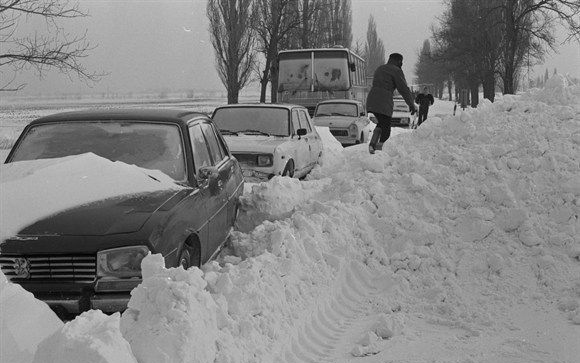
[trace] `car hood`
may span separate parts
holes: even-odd
[[[172,179],[159,171],[143,169],[136,166],[108,160],[91,153],[66,157],[16,162],[0,165],[0,186],[3,191],[0,195],[0,202],[3,208],[3,217],[0,221],[0,236],[2,240],[18,235],[102,235],[116,233],[125,233],[137,231],[153,213],[167,202],[176,200],[181,195],[191,189],[178,184]]]
[[[186,194],[175,190],[164,190],[150,193],[127,195],[119,196],[82,205],[60,212],[42,219],[25,228],[18,233],[19,236],[32,235],[64,235],[87,236],[100,236],[121,233],[129,233],[138,231],[152,215],[156,210],[167,210],[169,204],[173,205]]]
[[[229,148],[232,153],[242,153],[246,152],[259,153],[273,153],[276,148],[277,147],[286,142],[289,137],[271,137],[259,135],[244,135],[240,134],[239,136],[225,136],[226,144],[227,142]]]
[[[334,116],[325,116],[319,117],[314,118],[314,123],[316,126],[329,127],[336,127],[347,128],[353,123],[357,121],[357,117]]]

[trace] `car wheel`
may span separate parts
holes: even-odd
[[[286,176],[293,177],[294,175],[294,164],[293,160],[289,160],[285,167],[285,168],[283,171],[282,176]]]
[[[191,266],[200,267],[201,261],[200,262],[201,256],[200,250],[196,243],[196,247],[193,247],[188,244],[185,244],[182,251],[178,261],[180,266],[187,270]]]
[[[362,144],[365,142],[364,135],[364,134],[362,131],[361,133],[360,139],[359,143]]]

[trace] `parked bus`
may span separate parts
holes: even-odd
[[[347,48],[336,47],[330,48],[288,50],[280,51],[278,55],[279,59],[278,80],[278,103],[292,103],[305,106],[312,115],[318,102],[329,99],[356,99],[366,103],[366,96],[368,91],[365,73],[365,60]]]

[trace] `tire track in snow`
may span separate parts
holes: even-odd
[[[284,363],[333,363],[344,359],[345,343],[355,343],[348,341],[354,326],[360,325],[361,320],[367,324],[374,314],[370,302],[372,298],[384,293],[390,288],[391,284],[380,283],[372,284],[382,278],[374,276],[355,263],[354,262],[342,269],[336,281],[335,295],[325,301],[321,301],[316,308],[309,312],[303,323],[294,332],[289,345],[280,355],[276,361]]]

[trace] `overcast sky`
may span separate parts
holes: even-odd
[[[91,87],[75,78],[71,79],[55,72],[49,72],[41,80],[30,72],[21,77],[27,84],[26,93],[78,92],[127,91],[137,92],[163,89],[180,90],[219,90],[224,89],[215,70],[213,49],[209,40],[206,0],[79,0],[81,7],[91,16],[78,21],[70,21],[61,23],[72,34],[87,31],[87,37],[96,47],[83,62],[90,70],[108,72],[107,76]],[[352,0],[353,30],[354,41],[365,39],[369,15],[373,14],[377,23],[377,31],[385,45],[387,54],[400,51],[405,57],[404,70],[410,83],[414,77],[413,72],[418,52],[424,40],[430,37],[430,28],[444,9],[442,0]],[[561,48],[560,54],[549,58],[544,65],[536,68],[536,72],[543,74],[546,67],[552,72],[555,67],[560,72],[580,76],[580,46],[576,43]],[[38,27],[37,32],[47,31],[42,27]],[[258,90],[258,85],[249,86]]]

